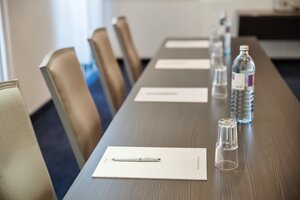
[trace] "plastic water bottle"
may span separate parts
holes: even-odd
[[[230,54],[231,48],[231,22],[226,12],[224,12],[221,16],[219,22],[219,28],[218,33],[219,37],[223,44],[224,54],[225,55],[226,55]]]
[[[235,119],[239,123],[243,124],[252,122],[253,118],[254,94],[254,83],[255,65],[253,61],[248,52],[249,48],[247,45],[241,45],[240,48],[240,53],[235,59],[232,66],[232,85],[231,90],[232,88],[231,97],[231,117]]]

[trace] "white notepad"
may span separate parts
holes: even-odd
[[[159,59],[156,64],[155,67],[155,68],[160,69],[209,69],[210,67],[210,63],[209,59]]]
[[[94,172],[92,176],[94,178],[127,178],[150,179],[168,179],[191,180],[207,180],[207,167],[206,148],[177,148],[155,147],[123,147],[109,146],[106,150]],[[121,158],[125,159],[134,158],[147,158],[145,157],[160,158],[160,162],[123,162],[113,161],[113,158]]]
[[[208,89],[206,88],[191,88],[159,87],[142,87],[136,96],[134,101],[139,102],[173,102],[202,103],[206,103],[208,100]]]
[[[209,46],[209,41],[207,40],[170,40],[166,42],[165,47],[168,48],[208,48]]]

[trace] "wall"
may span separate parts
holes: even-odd
[[[28,0],[24,1],[14,0],[4,0],[2,5],[6,8],[5,19],[6,24],[5,27],[5,33],[7,44],[7,50],[9,70],[9,79],[16,78],[20,80],[20,87],[26,103],[29,112],[32,113],[47,101],[50,97],[48,90],[45,84],[38,67],[46,53],[54,49],[55,40],[53,32],[54,31],[51,16],[52,16],[51,3],[50,5],[51,0]]]
[[[4,30],[5,37],[8,69],[8,79],[16,78],[20,80],[20,85],[29,113],[33,113],[51,98],[43,78],[38,67],[45,55],[49,52],[59,48],[74,46],[78,55],[80,62],[85,63],[90,62],[91,58],[87,41],[88,34],[91,29],[96,27],[103,26],[102,0],[41,0],[28,0],[24,1],[16,0],[0,0],[3,6]]]
[[[172,36],[179,37],[193,36],[196,37],[207,37],[211,26],[217,22],[220,14],[223,10],[227,10],[233,21],[233,35],[236,35],[237,30],[236,23],[236,9],[273,9],[273,0],[188,0],[105,0],[105,23],[109,30],[116,55],[121,56],[120,50],[114,33],[111,27],[111,19],[115,16],[123,15],[127,17],[129,22],[136,46],[142,57],[151,57],[157,49],[164,38]]]

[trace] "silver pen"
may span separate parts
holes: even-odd
[[[160,158],[146,157],[140,157],[136,158],[112,158],[112,161],[121,162],[160,162],[161,160]]]

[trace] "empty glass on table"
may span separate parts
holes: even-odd
[[[230,118],[223,118],[218,121],[218,135],[216,144],[215,155],[215,165],[218,169],[223,170],[233,170],[239,167],[238,159],[238,146],[237,129],[237,125],[236,121]]]

